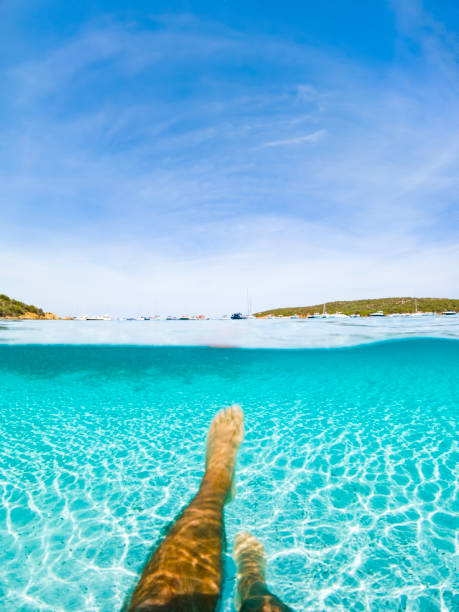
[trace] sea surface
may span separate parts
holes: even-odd
[[[355,343],[356,327],[329,325],[321,343],[345,348],[214,348],[210,346],[153,346],[137,341],[142,329],[147,336],[158,322],[132,322],[135,332],[123,332],[126,341],[113,344],[115,323],[60,322],[12,323],[0,330],[0,496],[0,610],[27,612],[58,611],[112,612],[121,609],[155,543],[196,490],[203,472],[206,430],[216,410],[235,401],[242,404],[246,420],[246,438],[239,453],[236,498],[225,510],[227,542],[223,610],[232,611],[236,570],[230,554],[237,531],[248,530],[262,540],[268,554],[268,586],[295,610],[390,611],[451,611],[459,609],[457,574],[454,567],[455,537],[459,507],[457,479],[459,384],[459,343],[458,339],[406,337],[375,342],[386,323],[363,322],[360,330],[366,340]],[[293,334],[290,324],[301,334],[318,334],[320,330],[305,327],[323,322],[284,322],[280,332],[276,322],[253,322],[257,344],[263,336],[258,325],[266,324],[267,345]],[[440,321],[440,334],[454,338],[454,323]],[[87,343],[94,327],[107,336],[105,342]],[[232,338],[250,336],[249,321]],[[216,325],[221,322],[179,322],[183,325]],[[213,339],[208,345],[226,344]],[[376,330],[371,342],[370,325]]]
[[[355,346],[384,340],[421,337],[452,338],[459,339],[459,315],[446,316],[334,318],[324,319],[199,320],[179,321],[128,321],[124,320],[102,321],[14,321],[0,322],[0,343],[15,344],[95,344],[173,346],[204,346],[254,348],[326,348]]]

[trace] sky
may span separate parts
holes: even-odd
[[[459,4],[456,0],[290,1],[122,1],[4,0],[0,5],[0,131],[0,292],[59,314],[216,314],[245,310],[248,290],[253,312],[273,307],[314,304],[339,299],[398,296],[459,297]]]

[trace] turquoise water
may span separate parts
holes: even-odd
[[[236,498],[225,510],[229,553],[237,530],[249,530],[264,541],[269,560],[268,580],[272,590],[296,610],[456,610],[453,557],[455,517],[459,507],[455,470],[459,387],[459,344],[458,340],[412,339],[341,349],[263,350],[122,346],[0,346],[0,413],[2,433],[0,452],[1,506],[0,535],[0,609],[17,611],[59,610],[111,611],[120,609],[127,592],[132,588],[149,552],[167,525],[196,490],[202,473],[206,430],[213,415],[221,406],[238,401],[246,414],[246,438],[239,455]],[[229,554],[226,559],[224,610],[232,610],[235,569]]]

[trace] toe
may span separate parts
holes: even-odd
[[[244,417],[242,409],[238,404],[236,404],[232,406],[234,420],[238,422],[239,423],[243,422]]]
[[[225,418],[225,412],[223,409],[219,411],[216,416],[215,419],[216,424],[221,423]]]

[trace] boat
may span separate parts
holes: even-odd
[[[425,314],[423,313],[418,311],[417,300],[416,298],[415,301],[415,311],[414,313],[410,313],[410,316],[422,316]]]
[[[298,319],[300,318],[298,314],[293,314],[295,315],[291,315],[290,318],[291,319]]]
[[[321,318],[329,318],[330,315],[326,312],[326,303],[324,303],[323,306],[323,312],[321,316]]]
[[[359,318],[361,315],[358,313],[352,313],[354,314],[350,314],[349,317],[354,318]]]
[[[183,315],[179,317],[178,320],[190,320],[190,317],[186,315]]]
[[[350,316],[339,312],[336,313],[328,315],[329,317],[338,318],[347,318]]]
[[[246,318],[243,314],[239,312],[240,313],[234,313],[231,315],[231,319],[235,320],[239,320],[246,319]]]
[[[458,314],[456,312],[456,311],[451,310],[447,310],[442,312],[442,315],[446,315],[449,316]]]
[[[384,317],[386,316],[383,311],[380,310],[373,313],[369,313],[371,314],[368,316],[375,317]]]
[[[166,317],[166,320],[178,320],[178,317],[169,315],[169,316]]]

